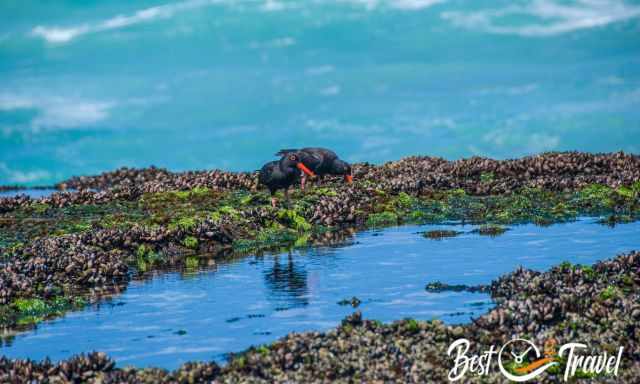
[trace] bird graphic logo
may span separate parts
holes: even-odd
[[[538,376],[551,367],[559,364],[555,359],[555,340],[546,342],[543,356],[537,346],[530,341],[525,339],[513,339],[502,346],[498,355],[498,363],[500,371],[507,379],[517,382],[525,382]]]

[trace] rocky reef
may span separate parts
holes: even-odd
[[[543,225],[573,219],[579,215],[600,215],[608,225],[637,219],[640,209],[640,157],[623,153],[591,154],[569,152],[546,154],[514,160],[466,159],[452,162],[432,157],[412,157],[380,165],[358,164],[354,166],[355,184],[344,184],[340,179],[325,179],[305,191],[295,190],[291,199],[275,209],[270,206],[268,193],[256,189],[256,174],[212,171],[174,173],[161,169],[122,169],[96,176],[73,178],[57,186],[78,190],[58,193],[36,200],[23,195],[0,199],[0,308],[0,325],[7,327],[40,320],[60,311],[61,306],[50,303],[78,303],[81,291],[101,292],[119,288],[135,275],[170,266],[195,266],[239,254],[288,247],[299,247],[343,241],[359,228],[387,226],[405,222],[436,223],[451,220],[489,224],[480,228],[480,234],[498,235],[501,228],[497,224],[532,222]],[[35,316],[32,307],[40,308]]]
[[[233,357],[226,366],[220,367],[214,363],[189,363],[172,372],[160,369],[116,369],[112,360],[100,353],[82,355],[54,364],[48,361],[12,360],[0,357],[0,381],[5,382],[156,382],[179,383],[204,382],[396,382],[446,382],[454,361],[446,353],[450,344],[461,337],[469,340],[474,352],[480,353],[493,345],[500,345],[514,337],[528,338],[538,345],[544,345],[549,338],[560,344],[579,341],[588,345],[587,352],[615,354],[616,348],[625,347],[618,376],[577,371],[574,380],[586,379],[590,382],[635,382],[640,372],[640,253],[632,252],[589,266],[562,264],[544,273],[519,269],[494,281],[489,288],[497,306],[467,326],[448,326],[439,321],[419,321],[407,319],[388,324],[363,319],[358,311],[346,318],[339,327],[324,333],[314,332],[291,334],[271,344],[255,347]],[[554,355],[559,364],[535,379],[542,383],[563,382],[566,359]],[[495,367],[482,377],[469,372],[463,382],[502,383],[505,379]]]
[[[453,161],[448,161],[442,158],[415,156],[377,166],[366,163],[354,164],[354,178],[370,188],[396,193],[402,192],[420,195],[436,191],[460,189],[471,195],[509,194],[524,188],[541,188],[552,191],[572,191],[594,184],[616,188],[630,185],[640,179],[640,156],[622,153],[596,154],[575,152],[550,153],[510,160],[496,160],[478,157]],[[117,199],[130,200],[139,198],[143,194],[179,190],[188,190],[205,187],[218,191],[255,190],[257,186],[257,173],[214,171],[171,172],[167,170],[152,167],[143,169],[123,168],[96,176],[86,176],[74,177],[55,186],[61,190],[74,189],[78,192],[53,194],[50,198],[41,199],[43,203],[58,206],[77,204],[93,204]],[[22,197],[0,199],[0,212],[29,204],[31,199]]]
[[[37,200],[23,195],[0,199],[0,328],[9,335],[15,327],[25,327],[124,289],[129,280],[169,266],[187,268],[257,252],[344,242],[358,229],[407,223],[440,223],[451,220],[484,224],[479,233],[498,236],[504,224],[532,222],[542,225],[575,219],[579,215],[598,215],[609,225],[636,220],[640,214],[640,157],[624,153],[592,154],[569,152],[547,154],[511,160],[475,158],[452,161],[429,157],[411,157],[381,165],[355,164],[355,182],[349,185],[334,177],[319,181],[305,191],[297,190],[277,208],[270,207],[268,194],[257,187],[257,174],[218,171],[172,172],[162,169],[121,169],[96,176],[76,177],[56,185],[61,191]],[[589,268],[563,266],[544,274],[520,270],[492,284],[491,291],[500,305],[468,327],[447,327],[437,322],[402,321],[387,326],[353,317],[336,330],[323,334],[292,335],[272,346],[238,356],[223,370],[213,364],[187,366],[173,373],[157,370],[117,370],[104,355],[92,354],[58,364],[0,360],[3,378],[59,376],[62,381],[85,381],[94,376],[117,382],[138,381],[231,380],[237,379],[309,381],[312,377],[329,380],[353,377],[359,380],[439,381],[446,370],[442,350],[454,336],[467,335],[485,346],[519,333],[569,340],[559,323],[596,341],[596,323],[634,334],[638,311],[626,297],[637,298],[637,253]],[[598,331],[597,335],[617,341],[620,335]],[[614,272],[625,275],[626,285],[619,285]],[[599,297],[604,289],[607,300],[585,302]],[[638,361],[638,356],[626,355],[627,361]]]

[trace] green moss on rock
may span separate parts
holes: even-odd
[[[192,236],[187,236],[183,239],[182,244],[186,247],[192,249],[197,249],[198,247],[199,242],[198,239]]]
[[[398,224],[399,218],[395,212],[385,211],[383,212],[370,214],[367,219],[366,226],[373,227],[379,227]]]

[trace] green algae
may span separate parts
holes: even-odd
[[[508,195],[486,196],[469,195],[462,189],[432,192],[423,196],[416,196],[403,192],[395,194],[385,190],[374,190],[375,199],[371,208],[355,212],[362,225],[375,228],[402,223],[437,223],[450,220],[479,223],[509,224],[531,222],[541,225],[573,220],[580,215],[606,216],[602,224],[613,225],[637,220],[639,211],[640,181],[631,185],[615,189],[595,183],[575,192],[553,192],[535,188],[524,188]],[[104,204],[74,205],[63,208],[37,202],[4,214],[0,216],[0,246],[4,253],[14,253],[13,246],[24,244],[37,237],[83,232],[95,227],[125,229],[136,225],[165,226],[174,231],[183,230],[185,236],[192,235],[199,222],[208,219],[216,221],[225,218],[238,228],[248,228],[245,224],[250,223],[246,212],[255,208],[270,209],[268,196],[263,192],[238,191],[219,192],[200,187],[191,190],[151,193],[147,193],[135,201],[112,201]],[[300,232],[307,232],[318,225],[308,222],[320,198],[338,196],[336,188],[331,185],[292,192],[291,208],[276,211],[276,219],[285,227]],[[239,239],[256,240],[261,230],[258,226],[257,230],[234,233]],[[270,241],[280,238],[284,241],[290,241],[290,235],[282,236],[267,236]],[[481,176],[486,181],[489,175]],[[264,228],[265,223],[256,223]]]
[[[265,356],[268,355],[268,354],[270,350],[268,346],[266,345],[261,345],[255,349],[255,351]]]
[[[597,274],[595,270],[594,270],[592,266],[578,266],[578,268],[582,270],[583,274],[586,278],[590,280],[594,280],[596,278]]]
[[[366,225],[370,227],[380,227],[398,224],[399,218],[396,212],[390,211],[382,211],[384,212],[370,214],[367,219]]]
[[[160,254],[155,251],[150,245],[140,244],[136,250],[135,255],[135,264],[139,272],[145,272],[155,265],[158,264],[161,259]]]
[[[182,240],[182,244],[186,247],[192,249],[197,249],[198,247],[199,242],[198,239],[192,236],[187,236]]]
[[[199,259],[196,257],[192,256],[185,258],[185,268],[188,270],[194,270],[198,268],[199,266]]]
[[[480,176],[480,181],[483,183],[490,183],[494,181],[495,179],[495,174],[492,172],[482,172]]]
[[[5,259],[21,254],[21,250],[35,238],[79,233],[95,228],[125,229],[138,225],[154,227],[163,226],[176,233],[173,241],[189,249],[197,249],[207,240],[196,237],[195,230],[204,219],[225,220],[225,225],[233,229],[232,251],[243,253],[308,246],[314,234],[327,230],[340,231],[340,225],[328,229],[310,221],[319,200],[338,196],[338,188],[330,185],[292,193],[288,208],[274,210],[270,207],[268,194],[261,192],[240,191],[222,192],[201,188],[184,191],[147,193],[135,201],[116,200],[100,204],[86,205],[72,205],[62,208],[38,202],[0,215],[0,253]],[[639,215],[640,182],[614,189],[603,185],[593,184],[575,192],[554,192],[536,188],[524,188],[511,194],[488,196],[470,195],[462,189],[430,192],[419,196],[403,192],[397,193],[374,189],[371,205],[356,211],[355,226],[376,228],[403,223],[440,223],[449,220],[476,223],[490,223],[501,225],[531,222],[541,225],[573,220],[582,215],[605,216],[603,223],[611,225],[637,220]],[[131,259],[139,272],[144,272],[162,265],[162,258],[152,246],[143,244],[134,251]],[[255,219],[248,213],[257,210],[268,213],[263,218]],[[585,272],[585,277],[590,277],[592,272]],[[489,176],[484,176],[484,181],[490,180]]]
[[[542,224],[575,220],[579,215],[589,215],[598,216],[608,212],[623,212],[616,216],[632,220],[637,219],[639,208],[633,202],[635,198],[623,197],[610,188],[597,185],[592,185],[580,191],[569,193],[552,192],[537,188],[524,188],[517,192],[507,195],[485,196],[472,196],[467,194],[461,189],[434,193],[430,196],[420,199],[416,210],[422,212],[421,216],[412,211],[413,218],[421,218],[426,222],[436,222],[448,220],[468,221],[477,223],[490,222],[501,224],[510,224],[530,222]]]
[[[412,318],[407,318],[402,322],[402,326],[405,331],[409,333],[418,333],[420,330],[420,322]]]
[[[170,225],[169,223],[169,229],[173,230],[177,229],[181,229],[185,231],[187,231],[191,230],[195,228],[197,224],[197,219],[194,217],[179,217],[174,220]]]
[[[233,243],[233,248],[236,252],[245,253],[278,248],[285,245],[294,243],[298,239],[298,235],[297,231],[276,226],[262,229],[258,232],[254,239],[236,239]]]
[[[615,286],[609,285],[604,289],[600,292],[599,297],[603,301],[616,298],[622,296],[621,292],[619,288]]]
[[[299,215],[297,211],[288,209],[282,209],[277,212],[277,217],[280,222],[286,226],[297,231],[301,232],[305,232],[310,231],[312,227],[303,216]]]
[[[5,324],[27,325],[36,324],[48,318],[59,316],[70,310],[83,307],[86,303],[81,297],[67,297],[59,296],[48,300],[37,298],[19,298],[14,300],[11,304],[0,307],[0,323]]]

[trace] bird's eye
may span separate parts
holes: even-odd
[[[295,160],[297,159],[295,155],[291,155],[290,157],[289,155],[289,160],[293,161],[297,161]]]

